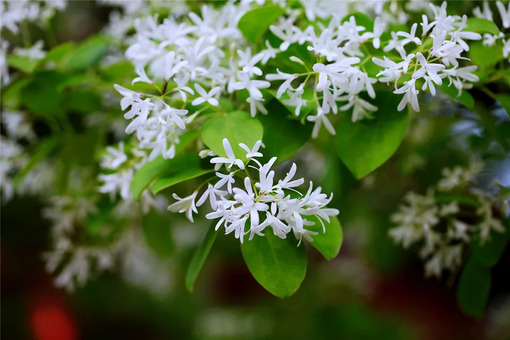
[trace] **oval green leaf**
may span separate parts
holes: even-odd
[[[499,61],[503,59],[503,50],[501,46],[497,45],[490,47],[484,46],[482,42],[478,41],[470,44],[469,57],[473,63],[483,69],[494,67]]]
[[[474,107],[474,103],[475,105],[474,99],[470,93],[466,90],[463,90],[459,96],[458,91],[458,89],[453,86],[449,86],[447,82],[443,82],[442,86],[438,86],[439,90],[450,97],[451,98],[459,102],[465,106],[469,109],[475,108]]]
[[[165,159],[161,156],[159,156],[151,161],[146,163],[139,169],[138,169],[133,177],[130,188],[131,196],[136,200],[140,199],[142,193],[156,177],[160,174],[167,168],[169,160]]]
[[[185,284],[188,291],[193,292],[194,284],[201,270],[214,243],[217,236],[217,232],[215,230],[216,221],[214,221],[209,228],[202,242],[196,251],[189,265],[186,273]]]
[[[6,59],[8,65],[24,72],[25,73],[32,73],[38,65],[41,61],[37,59],[32,59],[28,57],[24,56],[14,55],[8,55]]]
[[[146,163],[139,169],[136,172],[131,183],[130,191],[132,196],[135,200],[139,199],[142,193],[156,177],[163,175],[162,178],[168,178],[176,176],[179,172],[183,172],[192,169],[199,169],[199,159],[197,155],[191,152],[178,154],[197,137],[196,131],[181,135],[180,142],[176,147],[176,152],[178,155],[173,159],[165,159],[161,156],[159,156],[152,161]],[[181,182],[186,179],[182,179],[178,182]],[[167,186],[173,185],[174,183]]]
[[[72,70],[85,70],[96,65],[107,51],[110,43],[108,38],[103,36],[94,36],[80,44],[72,53],[69,58],[67,62],[67,67]]]
[[[507,246],[510,240],[510,220],[508,219],[504,221],[506,225],[506,229],[504,233],[499,233],[495,232],[491,234],[491,240],[482,245],[481,246],[479,238],[474,238],[471,243],[472,245],[472,251],[471,256],[473,260],[480,264],[490,268],[496,265],[501,257]]]
[[[213,172],[215,170],[209,169],[194,168],[190,168],[173,174],[168,176],[163,176],[157,179],[151,187],[152,194],[156,194],[161,191],[179,183]]]
[[[472,17],[467,19],[467,26],[464,30],[469,32],[484,33],[489,33],[493,35],[497,35],[499,34],[499,30],[495,23],[487,19],[481,18]]]
[[[457,290],[457,299],[462,310],[467,314],[478,318],[482,316],[489,296],[492,277],[490,268],[480,264],[470,256],[461,274]]]
[[[70,78],[66,75],[55,71],[36,71],[33,75],[32,80],[22,88],[21,93],[22,103],[33,113],[43,117],[52,119],[55,117],[63,116],[64,112],[62,103],[63,95],[57,88]]]
[[[313,240],[311,243],[327,260],[331,260],[337,256],[340,250],[343,240],[343,234],[340,222],[337,217],[333,216],[330,217],[330,222],[324,221],[325,233],[323,227],[317,217],[311,216],[306,219],[315,222],[315,225],[306,227],[306,229],[319,233],[316,235],[312,236]]]
[[[245,160],[246,151],[239,147],[239,143],[243,143],[252,148],[258,140],[262,140],[263,134],[263,127],[259,120],[251,117],[249,113],[240,111],[235,111],[224,116],[212,118],[206,121],[202,126],[202,139],[206,146],[219,155],[226,158],[226,154],[223,147],[223,139],[227,138],[237,158]]]
[[[510,95],[500,94],[501,95],[496,95],[496,97],[497,101],[501,104],[503,108],[506,112],[509,117],[510,117]]]
[[[304,278],[306,273],[307,263],[306,251],[304,246],[297,246],[296,238],[290,237],[286,239],[281,239],[274,235],[272,231],[267,231],[264,236],[256,236],[251,240],[246,240],[241,245],[243,257],[250,271],[256,280],[268,291],[272,294],[280,298],[291,296],[296,292]]]
[[[272,23],[284,14],[284,9],[277,5],[267,5],[269,6],[260,7],[249,11],[239,20],[238,27],[248,41],[255,43],[259,41]]]
[[[388,92],[379,91],[374,103],[379,109],[374,115],[374,119],[359,121],[352,124],[350,115],[345,112],[340,112],[341,120],[336,128],[337,132],[336,143],[337,149],[337,153],[342,161],[358,180],[360,179],[380,166],[390,158],[397,149],[401,142],[405,133],[408,121],[408,115],[407,111],[397,112],[397,107],[401,97]]]
[[[172,255],[174,248],[174,244],[172,234],[166,218],[152,210],[149,214],[144,215],[142,221],[142,225],[146,243],[157,256],[161,258],[167,258]]]
[[[295,155],[308,140],[310,138],[313,124],[304,124],[300,121],[296,119],[292,119],[293,114],[277,99],[273,97],[266,106],[268,111],[268,115],[260,115],[259,119],[263,126],[263,139],[265,146],[264,153],[267,158],[277,156],[279,163]]]

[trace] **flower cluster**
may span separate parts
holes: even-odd
[[[208,200],[213,211],[206,215],[206,219],[218,219],[215,230],[223,226],[226,234],[232,233],[242,242],[245,235],[249,234],[249,240],[256,235],[262,235],[266,228],[272,229],[273,233],[283,239],[291,231],[300,242],[303,237],[310,240],[315,233],[306,227],[316,223],[309,218],[313,216],[324,226],[323,220],[329,222],[329,217],[338,215],[338,210],[324,207],[333,199],[322,193],[320,187],[314,189],[311,181],[308,190],[304,195],[295,189],[304,183],[304,178],[294,179],[297,168],[294,163],[286,176],[276,182],[275,178],[275,171],[271,169],[276,161],[276,157],[271,158],[267,163],[263,164],[256,159],[263,156],[259,151],[262,142],[257,142],[252,149],[241,143],[240,147],[246,151],[247,164],[236,157],[228,140],[222,139],[226,157],[214,157],[210,161],[217,166],[218,171],[223,164],[228,173],[216,172],[215,182],[208,182],[208,187],[200,196],[197,202],[198,190],[189,196],[182,198],[174,194],[177,201],[168,207],[169,211],[185,213],[189,220],[193,222],[193,214],[198,212],[196,207],[200,206]],[[250,175],[249,169],[255,170],[257,177]],[[236,177],[240,178],[242,185],[236,185]],[[291,195],[292,191],[297,195]]]
[[[18,32],[20,24],[25,20],[33,21],[37,19],[47,19],[52,16],[56,10],[63,10],[66,6],[66,0],[52,0],[44,1],[22,0],[6,0],[1,2],[0,3],[0,8],[1,18],[0,29],[4,27],[16,34]]]
[[[386,12],[381,4],[374,9],[365,4],[355,3],[356,10],[376,16],[371,30],[357,22],[355,16],[346,17],[352,4],[315,1],[304,1],[303,6],[287,10],[270,29],[271,33],[282,41],[278,47],[266,40],[261,49],[254,52],[238,27],[239,20],[254,5],[249,0],[239,4],[229,3],[219,9],[204,5],[199,15],[190,11],[187,16],[165,18],[159,25],[156,17],[135,20],[136,33],[125,55],[134,65],[137,75],[133,83],[142,82],[152,85],[159,94],[147,94],[130,91],[116,84],[116,88],[124,97],[121,104],[123,109],[132,108],[124,116],[131,121],[126,132],[136,134],[141,149],[150,151],[150,160],[161,154],[165,158],[173,158],[180,135],[199,114],[210,109],[221,111],[220,100],[236,98],[246,102],[253,117],[257,112],[268,114],[262,89],[277,87],[275,95],[299,117],[305,109],[306,120],[314,122],[313,137],[317,137],[322,125],[333,135],[336,131],[329,115],[352,109],[352,121],[370,118],[378,108],[369,100],[377,97],[373,86],[375,82],[396,83],[394,93],[404,95],[397,109],[402,110],[409,104],[418,112],[418,87],[435,95],[436,87],[446,83],[456,87],[460,91],[478,80],[475,66],[463,66],[458,62],[467,58],[461,54],[470,49],[465,40],[481,39],[480,34],[465,31],[467,16],[462,17],[447,15],[445,2],[441,7],[430,5],[432,20],[424,14],[420,25],[422,34],[417,37],[418,23],[412,24],[410,32],[387,32],[391,20],[406,22],[407,18],[399,15],[399,10],[393,5]],[[275,69],[265,64],[283,53],[289,53],[294,45],[304,45],[309,55],[289,55],[289,62]],[[373,56],[368,47],[385,52],[397,52],[382,59]],[[383,68],[376,76],[367,71],[367,64],[371,62]],[[313,22],[316,17],[324,19],[328,25]],[[391,33],[391,39],[382,38],[384,33]],[[309,21],[301,20],[303,12]]]
[[[498,237],[497,233],[506,232],[499,217],[494,215],[494,207],[498,208],[501,215],[505,213],[504,204],[510,197],[501,197],[481,190],[468,187],[481,168],[479,163],[474,163],[466,169],[459,167],[443,170],[444,177],[440,180],[435,188],[430,188],[424,196],[410,192],[405,197],[405,204],[400,206],[399,211],[393,214],[391,218],[398,226],[391,229],[389,233],[396,243],[406,248],[416,244],[420,245],[419,255],[425,262],[425,275],[440,277],[445,270],[453,272],[460,267],[465,249],[474,237],[478,237],[482,244],[489,242],[492,237]],[[453,193],[465,198],[457,200],[448,199]]]
[[[506,36],[503,32],[499,32],[497,35],[489,33],[483,33],[483,45],[489,47],[494,47],[500,40],[503,48],[502,50],[504,58],[510,61],[510,38]],[[502,25],[505,29],[510,28],[510,2],[506,9],[503,3],[497,0],[496,5],[501,19]],[[480,18],[489,20],[494,21],[493,17],[493,12],[489,6],[489,2],[485,1],[483,4],[483,9],[476,7],[473,11],[474,16]]]
[[[249,7],[228,3],[219,10],[208,6],[202,6],[202,17],[190,11],[188,19],[180,20],[173,17],[166,18],[159,26],[156,17],[149,17],[144,20],[135,20],[136,33],[133,44],[126,50],[126,57],[134,64],[137,76],[132,83],[142,82],[153,85],[159,89],[161,96],[145,96],[116,85],[116,89],[125,97],[121,103],[123,110],[131,105],[131,110],[124,117],[132,120],[125,132],[135,133],[141,148],[151,150],[150,160],[161,154],[164,158],[173,158],[175,154],[175,145],[179,143],[179,136],[193,120],[196,115],[210,107],[219,107],[219,97],[238,91],[245,90],[249,93],[246,102],[250,105],[253,116],[257,110],[266,112],[260,102],[264,99],[260,89],[269,87],[270,82],[254,79],[262,73],[257,63],[265,64],[276,53],[272,47],[253,55],[237,26],[239,20]],[[189,115],[189,106],[197,108],[193,115]]]
[[[467,16],[460,17],[448,15],[446,11],[446,1],[441,7],[431,6],[434,16],[431,22],[426,15],[422,15],[421,29],[422,35],[417,37],[418,24],[413,24],[409,33],[400,31],[391,33],[392,38],[383,50],[387,52],[394,50],[399,53],[401,59],[395,61],[387,57],[383,59],[373,57],[373,62],[384,69],[378,73],[379,81],[384,82],[395,82],[395,87],[399,86],[397,81],[402,77],[410,75],[410,79],[405,80],[402,86],[394,90],[394,94],[405,94],[398,106],[398,110],[403,110],[409,103],[415,111],[419,111],[418,92],[417,86],[421,85],[422,90],[428,89],[432,95],[436,94],[436,86],[442,85],[444,79],[457,88],[460,94],[463,88],[468,88],[472,86],[471,82],[476,82],[480,79],[472,73],[476,70],[476,66],[469,66],[461,67],[459,60],[470,60],[461,54],[469,50],[469,46],[465,40],[481,40],[481,34],[465,31]],[[405,46],[412,46],[414,53],[409,53],[410,48]]]

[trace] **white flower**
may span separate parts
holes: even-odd
[[[483,4],[483,11],[479,8],[481,7],[475,7],[473,11],[473,14],[476,16],[474,17],[483,18],[491,21],[495,21],[493,19],[493,14],[489,6],[489,2],[488,1],[484,1]]]
[[[277,185],[280,189],[289,189],[297,187],[303,184],[305,179],[301,178],[296,180],[293,180],[293,176],[294,177],[296,173],[297,167],[295,163],[293,163],[290,170],[289,171],[284,179],[279,181]]]
[[[241,90],[246,89],[249,93],[252,98],[256,100],[262,100],[263,98],[262,92],[258,89],[262,88],[266,88],[270,87],[270,83],[268,81],[258,80],[251,80],[249,76],[246,72],[240,72],[238,74],[240,82],[236,82],[231,86],[235,90]]]
[[[130,169],[122,172],[116,172],[112,174],[99,174],[99,180],[105,183],[99,188],[99,192],[104,193],[109,193],[112,201],[118,191],[122,199],[127,200],[131,198],[130,191],[130,187],[131,183],[134,173],[134,169]]]
[[[307,100],[303,99],[302,96],[304,93],[304,83],[302,83],[299,87],[292,91],[287,92],[289,93],[289,99],[283,101],[284,104],[295,107],[295,111],[294,112],[296,116],[299,116],[301,108],[301,107],[306,105],[307,104]],[[324,93],[326,92],[325,90]]]
[[[260,140],[258,140],[254,145],[252,149],[250,151],[250,149],[247,145],[243,143],[239,143],[239,146],[247,152],[246,157],[248,160],[252,160],[257,161],[253,158],[258,157],[263,157],[262,153],[258,152],[259,149],[262,145],[262,141]]]
[[[196,204],[197,207],[201,206],[207,200],[208,196],[209,198],[210,205],[212,209],[216,209],[217,205],[217,196],[223,196],[227,193],[222,191],[218,190],[210,184],[208,184],[208,188],[207,188],[199,199]]]
[[[137,82],[142,82],[150,84],[154,84],[153,83],[148,77],[143,66],[139,66],[135,68],[135,71],[138,75],[139,76],[132,80],[132,85],[136,83]]]
[[[160,113],[161,118],[166,119],[166,124],[169,125],[174,124],[178,126],[179,128],[184,129],[186,128],[186,124],[182,118],[183,117],[187,115],[188,111],[189,110],[180,109],[176,109],[171,107],[165,103],[164,108]]]
[[[505,7],[501,1],[497,1],[496,4],[500,14],[502,22],[504,28],[510,28],[510,4],[509,2],[506,10]]]
[[[240,56],[240,60],[238,62],[239,66],[242,67],[242,71],[248,74],[248,76],[252,77],[254,75],[261,76],[262,72],[259,68],[255,66],[260,60],[261,55],[257,55],[253,57],[251,55],[251,49],[247,47],[246,51],[240,50],[237,51],[238,55]]]
[[[263,100],[259,100],[252,97],[248,97],[246,101],[250,104],[250,113],[252,117],[255,117],[257,112],[258,111],[259,111],[263,114],[267,114],[268,112],[267,110],[262,103],[263,103]]]
[[[411,78],[416,79],[423,77],[426,73],[430,78],[430,79],[436,83],[437,85],[441,85],[442,83],[441,77],[437,73],[445,69],[445,65],[438,64],[428,63],[423,55],[419,51],[416,56],[417,60],[421,64],[421,68],[415,72]]]
[[[214,186],[215,190],[221,188],[225,185],[227,185],[227,189],[228,193],[232,193],[232,186],[235,182],[234,175],[236,174],[232,172],[226,175],[218,172],[216,172],[217,177],[221,178],[220,179]]]
[[[178,201],[169,206],[168,209],[169,211],[182,213],[185,212],[188,219],[192,222],[194,222],[192,213],[198,213],[195,204],[195,199],[198,193],[196,190],[195,192],[189,196],[181,198],[175,194],[171,195]]]
[[[101,162],[101,167],[111,169],[116,169],[123,163],[127,160],[127,156],[124,152],[124,143],[120,141],[118,150],[110,146],[107,147],[107,150],[108,154],[106,154],[103,158]]]
[[[345,76],[340,73],[350,68],[352,64],[359,63],[360,59],[356,57],[349,57],[338,60],[332,64],[325,65],[321,63],[317,63],[313,66],[313,70],[319,73],[319,80],[317,86],[317,91],[323,91],[327,85],[328,78],[333,84],[337,84],[341,83],[345,80]]]
[[[177,86],[174,90],[178,92],[182,98],[183,102],[187,102],[187,95],[186,93],[193,95],[194,95],[194,91],[189,87],[187,85],[190,78],[190,74],[185,74],[182,78],[175,77],[174,80]]]
[[[323,123],[326,128],[333,136],[337,133],[331,123],[322,109],[323,108],[318,108],[317,113],[317,115],[313,116],[307,116],[307,120],[310,121],[315,122],[315,124],[312,132],[312,136],[313,138],[317,138],[321,126]]]
[[[290,74],[284,73],[277,69],[277,74],[268,74],[266,75],[266,79],[271,81],[278,80],[284,80],[284,81],[280,86],[277,92],[277,98],[279,98],[290,89],[292,89],[291,82],[298,77],[297,74]]]
[[[405,93],[405,94],[398,106],[397,110],[401,111],[405,108],[408,103],[410,103],[412,107],[415,111],[420,111],[417,95],[420,91],[416,90],[415,83],[416,79],[412,79],[405,82],[403,86],[392,93],[399,94]]]
[[[240,169],[244,170],[244,164],[242,160],[236,158],[231,146],[227,138],[223,138],[223,146],[227,157],[214,157],[209,161],[213,164],[227,164],[227,169],[229,169],[234,165],[238,166]]]
[[[200,84],[195,84],[195,88],[200,96],[192,101],[191,105],[196,106],[206,102],[213,106],[218,106],[219,104],[218,100],[214,97],[217,96],[221,91],[221,87],[218,86],[211,89],[208,93],[204,90]]]
[[[410,33],[404,32],[401,31],[397,32],[397,36],[404,37],[404,39],[400,42],[401,46],[405,46],[407,44],[411,42],[413,42],[417,45],[421,45],[421,40],[414,35],[416,35],[417,23],[414,23],[411,28],[411,29]]]

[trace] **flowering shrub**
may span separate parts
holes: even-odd
[[[128,266],[141,224],[148,244],[166,257],[165,232],[155,234],[151,223],[160,225],[174,220],[170,213],[183,213],[191,223],[198,218],[213,221],[191,261],[185,283],[191,289],[219,231],[239,239],[244,260],[256,280],[271,293],[280,297],[292,295],[304,279],[307,263],[303,239],[329,260],[338,255],[343,238],[333,193],[326,194],[309,179],[318,163],[308,162],[300,167],[310,168],[304,178],[297,178],[298,166],[285,161],[298,157],[304,144],[315,145],[324,154],[335,153],[356,179],[366,178],[388,160],[400,146],[405,134],[417,135],[420,129],[410,123],[422,108],[450,97],[460,108],[478,114],[490,145],[506,158],[509,150],[508,115],[498,118],[491,113],[487,101],[509,112],[508,80],[510,7],[498,1],[458,15],[445,2],[437,6],[423,1],[394,2],[306,1],[249,1],[203,4],[196,2],[102,1],[98,3],[117,7],[103,31],[78,44],[69,42],[53,46],[55,38],[35,41],[29,33],[40,29],[52,32],[51,17],[66,6],[66,2],[3,1],[2,28],[13,39],[3,40],[0,67],[2,71],[2,194],[5,202],[16,195],[39,194],[46,205],[43,213],[52,223],[53,249],[44,255],[49,272],[56,272],[56,284],[71,289],[86,282],[90,272]],[[476,172],[453,169],[426,196],[407,194],[405,204],[391,218],[397,225],[388,234],[403,247],[422,244],[419,256],[425,260],[426,274],[440,277],[444,271],[456,272],[463,267],[468,249],[475,249],[472,238],[489,248],[499,238],[503,248],[508,239],[508,214],[506,189],[484,191],[470,186]],[[465,278],[463,273],[459,283],[459,300],[464,307]],[[473,158],[490,159],[486,150],[473,150]],[[464,308],[476,315],[482,306]],[[474,220],[466,221],[465,214],[474,213]]]

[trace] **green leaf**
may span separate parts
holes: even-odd
[[[21,171],[17,173],[14,179],[15,186],[19,185],[19,184],[29,172],[33,169],[40,163],[44,160],[50,158],[52,151],[53,153],[58,146],[60,140],[54,136],[40,140],[34,148],[34,149],[29,151],[31,156],[29,160]]]
[[[337,135],[336,140],[337,152],[340,158],[357,179],[360,179],[380,166],[389,159],[397,149],[401,142],[405,133],[408,121],[408,115],[407,111],[397,112],[397,107],[401,97],[388,92],[380,91],[377,95],[374,105],[378,106],[378,111],[374,113],[374,119],[368,120],[363,120],[352,124],[350,115],[345,112],[340,112],[341,120],[336,129]]]
[[[109,65],[100,71],[103,78],[107,81],[113,81],[121,79],[132,79],[134,72],[134,66],[129,61],[125,60]]]
[[[26,73],[32,73],[38,65],[40,61],[41,60],[34,59],[24,56],[12,55],[8,55],[7,57],[7,61],[8,65],[22,71]]]
[[[245,160],[246,151],[239,147],[239,143],[243,143],[252,148],[257,140],[262,140],[263,134],[263,127],[259,120],[251,117],[249,113],[238,111],[227,114],[224,116],[212,118],[206,121],[202,126],[202,139],[206,146],[208,147],[218,155],[226,157],[223,145],[223,139],[228,138],[233,151],[237,158]]]
[[[499,95],[496,95],[496,99],[502,106],[505,110],[508,116],[510,117],[510,95],[501,94],[497,94]]]
[[[371,18],[364,14],[359,12],[355,12],[350,14],[349,14],[342,19],[342,23],[350,20],[351,17],[354,17],[357,26],[362,26],[366,28],[366,31],[372,32],[373,30],[374,22]]]
[[[268,29],[271,24],[284,14],[284,9],[277,5],[267,5],[269,6],[260,7],[249,11],[239,20],[238,27],[248,41],[253,43],[257,43]]]
[[[480,244],[480,240],[477,238],[472,240],[472,252],[471,256],[476,262],[489,268],[493,267],[497,264],[510,240],[510,220],[505,220],[506,228],[505,233],[499,233],[495,232],[491,234],[491,240],[487,242],[483,245]]]
[[[485,46],[480,42],[475,42],[470,44],[469,57],[473,63],[484,69],[494,67],[499,61],[503,59],[503,54],[501,46],[497,45],[490,47]]]
[[[481,317],[483,314],[487,300],[489,296],[492,278],[490,269],[476,262],[473,257],[470,257],[465,266],[460,277],[457,292],[457,299],[461,308],[462,308],[465,313],[474,317]]]
[[[268,102],[266,106],[268,111],[268,115],[260,115],[259,119],[263,126],[263,139],[265,146],[263,153],[269,158],[274,156],[278,157],[278,162],[281,162],[295,155],[308,140],[310,137],[313,126],[312,124],[304,124],[300,121],[294,118],[292,113],[279,101],[275,97]]]
[[[154,179],[157,176],[163,172],[168,166],[169,160],[165,159],[161,156],[159,156],[153,160],[146,163],[139,169],[136,172],[131,183],[130,190],[132,196],[135,200],[139,200],[143,191],[145,190]]]
[[[331,260],[337,256],[340,250],[343,240],[343,234],[340,222],[337,217],[331,216],[330,219],[330,223],[323,221],[326,232],[324,232],[323,227],[317,217],[313,216],[310,216],[305,219],[315,222],[315,225],[306,227],[307,230],[318,232],[317,235],[312,236],[313,240],[311,243],[327,260]]]
[[[471,17],[467,19],[467,26],[464,30],[469,32],[482,33],[489,33],[494,35],[498,35],[499,34],[499,30],[497,26],[491,21],[487,19]]]
[[[66,106],[70,109],[77,112],[84,113],[93,113],[101,110],[102,106],[102,100],[101,96],[97,93],[89,89],[72,89],[66,94],[65,99]]]
[[[215,229],[216,222],[213,222],[209,228],[202,242],[196,251],[188,267],[186,275],[186,287],[188,291],[192,292],[194,288],[194,284],[204,264],[217,236]]]
[[[172,159],[165,159],[161,156],[159,156],[154,160],[143,165],[135,174],[131,183],[131,194],[134,199],[138,200],[143,192],[156,177],[161,175],[162,178],[169,177],[177,177],[179,173],[184,172],[190,169],[199,169],[199,157],[194,153],[185,153],[178,155]]]
[[[47,61],[59,62],[70,54],[76,46],[77,45],[73,42],[68,42],[57,46],[50,50],[42,60],[42,62],[49,62]]]
[[[58,89],[59,86],[65,82],[68,78],[66,75],[55,71],[42,71],[34,73],[32,81],[21,90],[21,95],[23,103],[28,109],[34,113],[47,118],[58,116],[62,116],[64,112],[62,106],[62,94]]]
[[[162,258],[168,258],[173,252],[174,247],[172,235],[168,223],[167,219],[152,210],[150,213],[143,216],[142,223],[143,230],[146,242],[156,255]]]
[[[33,78],[31,77],[23,77],[16,80],[9,84],[6,88],[2,88],[2,92],[0,97],[3,108],[16,108],[20,106],[23,102],[23,98],[21,94],[24,87],[32,82]]]
[[[438,89],[453,99],[459,102],[465,106],[469,109],[475,108],[474,107],[474,99],[471,95],[467,90],[463,90],[460,95],[459,97],[458,93],[458,89],[453,86],[449,86],[447,82],[443,82],[442,86],[438,86]]]
[[[250,271],[256,280],[267,290],[272,294],[279,297],[287,297],[292,295],[296,292],[304,278],[306,273],[307,263],[306,251],[304,246],[297,246],[296,238],[290,237],[286,239],[281,239],[274,235],[272,231],[267,231],[264,236],[256,236],[251,240],[245,239],[241,246],[243,257]]]
[[[79,45],[72,54],[67,62],[67,67],[72,70],[85,70],[92,67],[96,65],[107,51],[109,44],[109,38],[102,36],[95,36],[88,39]]]
[[[188,168],[190,169],[185,169],[176,173],[172,175],[167,176],[163,176],[155,181],[153,185],[151,186],[151,190],[153,194],[157,194],[159,192],[176,184],[213,172],[214,170],[210,169],[192,168]]]

